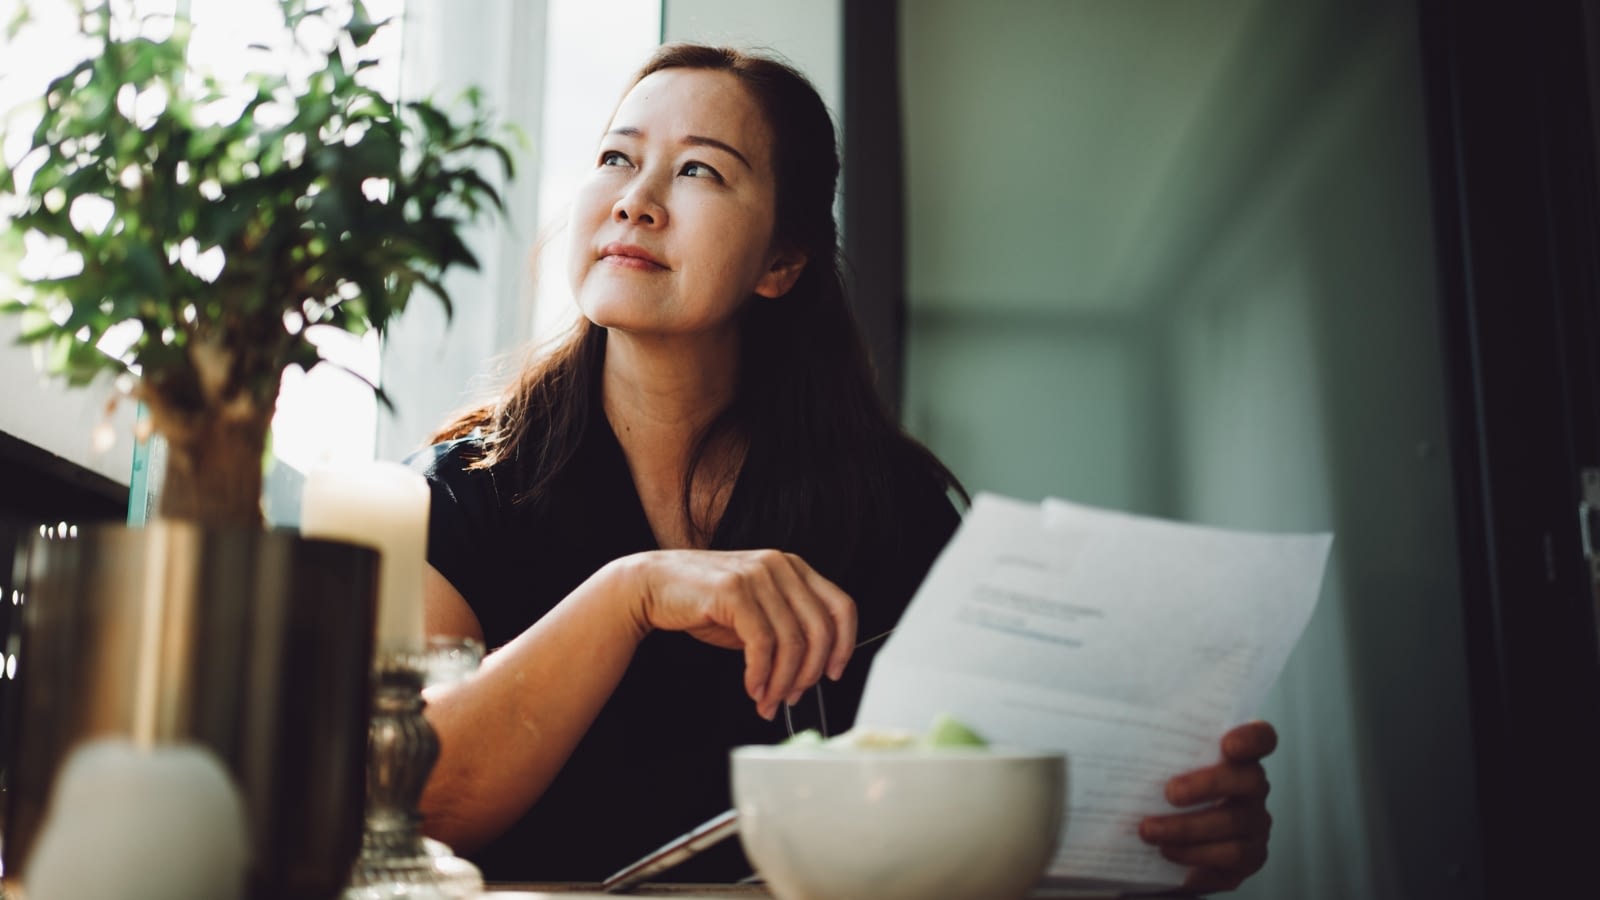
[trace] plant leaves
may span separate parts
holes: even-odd
[[[153,298],[164,298],[166,294],[166,265],[149,245],[142,243],[133,243],[127,247],[126,266],[135,290],[144,295]]]
[[[59,332],[59,328],[45,310],[34,304],[24,304],[20,311],[18,342],[26,344],[41,341]]]
[[[461,235],[474,220],[504,210],[500,190],[482,171],[488,153],[510,177],[513,157],[493,131],[479,91],[466,91],[464,118],[427,99],[396,103],[356,80],[374,62],[358,53],[387,22],[373,22],[365,2],[356,0],[347,16],[307,0],[279,0],[278,10],[289,27],[316,16],[338,33],[337,50],[310,57],[311,73],[298,89],[280,74],[252,74],[230,88],[211,78],[184,77],[188,23],[180,20],[167,40],[112,34],[109,3],[95,0],[84,4],[81,26],[99,50],[50,83],[30,135],[7,135],[8,147],[32,137],[20,151],[29,184],[15,184],[13,169],[0,164],[0,192],[16,210],[0,239],[3,271],[15,271],[24,232],[62,241],[83,260],[81,272],[43,280],[17,277],[20,298],[0,302],[0,314],[17,315],[24,339],[45,345],[53,369],[76,383],[124,366],[94,348],[94,341],[121,322],[138,321],[142,330],[127,354],[162,391],[182,391],[195,377],[185,348],[199,335],[253,348],[230,373],[236,392],[271,398],[283,366],[299,358],[316,365],[316,349],[283,329],[286,310],[354,333],[385,328],[423,286],[453,313],[443,276],[453,267],[477,268],[478,260]],[[138,121],[120,97],[128,85],[166,91],[166,104],[139,103]],[[107,204],[112,214],[85,221],[84,214]]]

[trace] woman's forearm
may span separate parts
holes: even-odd
[[[771,720],[786,697],[792,701],[826,674],[838,679],[854,647],[857,619],[852,599],[795,555],[772,550],[724,551],[671,550],[637,553],[604,566],[511,643],[491,655],[474,679],[429,694],[428,716],[440,735],[441,755],[421,802],[428,832],[463,851],[478,847],[504,831],[543,794],[619,683],[643,637],[653,629],[685,632],[713,646],[742,650],[745,658],[744,683],[756,711]],[[479,632],[477,620],[460,594],[436,573],[430,573],[427,591],[429,626],[434,633]]]
[[[640,619],[627,560],[619,560],[599,570],[529,629],[488,657],[474,678],[428,691],[427,717],[439,734],[441,753],[421,802],[428,833],[463,853],[479,847],[505,830],[543,794],[618,684],[648,628]],[[465,604],[442,579],[437,580],[454,596],[443,601]]]

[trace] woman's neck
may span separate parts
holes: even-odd
[[[624,432],[649,434],[655,439],[691,445],[702,429],[732,402],[738,373],[738,347],[733,341],[701,342],[700,346],[688,346],[684,341],[635,337],[614,331],[607,338],[602,374],[602,394],[605,412],[620,438]]]
[[[708,449],[703,471],[689,504],[695,520],[692,524],[684,516],[683,484],[694,450],[705,429],[733,401],[738,375],[738,347],[736,341],[706,342],[691,347],[680,341],[645,339],[612,331],[607,338],[601,385],[603,409],[628,462],[638,494],[658,543],[663,547],[705,546],[720,517],[742,460],[739,441],[718,441]]]

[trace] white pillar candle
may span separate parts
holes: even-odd
[[[62,765],[52,788],[49,808],[26,866],[26,895],[33,900],[78,900],[111,896],[122,900],[228,900],[245,897],[245,881],[250,852],[245,804],[223,762],[209,749],[195,745],[161,745],[142,747],[118,738],[101,738],[78,746]]]
[[[307,537],[334,539],[375,548],[381,553],[375,650],[379,653],[421,651],[425,646],[422,595],[422,585],[426,554],[430,493],[425,478],[397,462],[325,465],[308,473],[301,497],[301,533]]]

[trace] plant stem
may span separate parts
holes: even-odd
[[[179,442],[169,441],[167,467],[159,500],[159,515],[166,518],[190,520],[212,525],[235,525],[259,528],[265,523],[261,507],[262,483],[262,462],[270,417],[265,421],[221,421],[214,416],[201,420],[202,431]]]

